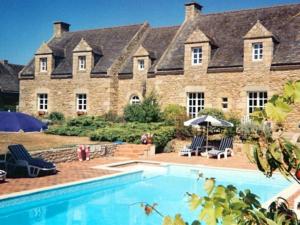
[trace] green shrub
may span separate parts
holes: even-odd
[[[143,108],[141,104],[134,104],[132,105],[127,105],[124,109],[124,117],[125,121],[130,122],[145,122],[145,115],[146,113]]]
[[[153,134],[154,143],[158,149],[162,149],[170,140],[174,138],[175,134],[175,128],[171,126],[166,126],[162,123],[147,123],[149,124],[143,123],[125,123],[123,124],[115,124],[112,126],[99,129],[91,133],[90,136],[91,140],[96,141],[107,141],[112,142],[117,141],[121,141],[138,144],[141,143],[141,136],[145,133],[149,133]]]
[[[144,99],[144,101],[140,104],[127,105],[124,109],[124,119],[128,122],[140,122],[142,123],[157,122],[161,121],[161,112],[156,95],[152,93]]]
[[[163,119],[167,122],[171,124],[175,125],[177,121],[181,121],[180,122],[184,120],[184,121],[188,119],[186,111],[186,108],[182,106],[175,104],[171,104],[166,106],[163,112]]]
[[[235,127],[231,127],[225,128],[224,133],[225,136],[233,137],[234,136],[237,134],[237,129],[240,125],[240,120],[235,114],[232,114],[228,115],[226,119],[227,121],[232,123],[234,126]]]
[[[225,119],[225,116],[222,110],[213,108],[206,108],[202,110],[198,113],[198,116],[205,115],[209,115],[215,117],[219,119]]]
[[[238,128],[238,133],[241,139],[241,140],[246,141],[252,142],[258,140],[260,136],[261,135],[263,134],[267,139],[271,139],[272,137],[272,133],[271,128],[262,124],[260,124],[253,122],[247,122],[249,123],[240,124]]]
[[[105,121],[118,123],[119,122],[123,122],[123,117],[119,116],[115,113],[111,111],[110,111],[106,113],[101,117],[103,117]]]
[[[49,115],[48,119],[52,120],[51,121],[55,123],[56,122],[60,122],[65,120],[65,118],[63,114],[64,113],[56,112],[51,112]]]
[[[182,106],[175,104],[171,104],[167,106],[166,107],[163,112],[163,117],[166,123],[172,125],[174,125],[176,130],[176,137],[179,138],[184,139],[193,136],[193,132],[191,127],[188,127],[184,126],[184,122],[189,119],[186,112],[186,108]]]
[[[50,134],[64,135],[67,136],[88,136],[90,132],[91,132],[99,128],[103,128],[107,126],[110,126],[110,122],[104,121],[104,119],[100,117],[86,116],[80,116],[80,117],[68,120],[60,126],[51,126],[46,132]]]
[[[154,143],[158,152],[162,151],[165,146],[166,146],[168,142],[174,138],[176,133],[176,129],[173,127],[162,127],[161,129],[157,130],[153,133],[153,137]]]

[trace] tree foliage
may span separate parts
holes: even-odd
[[[153,93],[152,92],[149,96],[145,97],[145,98],[141,104],[137,104],[127,105],[124,109],[124,119],[128,122],[140,122],[144,123],[151,122],[157,122],[161,121],[161,112],[157,96]]]

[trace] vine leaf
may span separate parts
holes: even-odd
[[[204,185],[204,188],[207,194],[210,195],[213,190],[215,186],[215,179],[213,178],[206,178]]]
[[[176,214],[174,219],[173,219],[169,216],[164,217],[163,221],[163,225],[186,225],[186,224],[182,218],[180,214]]]
[[[189,201],[189,204],[190,210],[194,210],[198,208],[202,201],[202,200],[198,195],[193,193],[194,194],[191,194],[188,203]]]

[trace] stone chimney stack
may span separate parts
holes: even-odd
[[[0,60],[1,63],[5,65],[8,64],[8,60]]]
[[[186,3],[185,6],[185,21],[189,20],[193,20],[200,12],[201,14],[201,11],[203,7],[203,6],[199,4],[196,2],[189,2],[191,3]]]
[[[61,22],[57,21],[59,22],[54,22],[54,37],[59,38],[61,37],[64,32],[68,32],[69,30],[70,24],[63,22]]]

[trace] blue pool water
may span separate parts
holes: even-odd
[[[279,175],[275,175],[271,178],[267,178],[260,173],[247,171],[229,170],[210,168],[198,168],[179,166],[168,166],[157,170],[142,172],[137,172],[116,177],[71,186],[4,200],[0,200],[0,225],[7,225],[102,225],[157,225],[161,224],[162,218],[157,214],[153,214],[149,216],[145,215],[138,202],[158,203],[157,209],[162,213],[166,215],[173,215],[179,211],[187,219],[196,218],[197,212],[190,212],[187,205],[185,192],[190,192],[204,195],[203,186],[203,180],[197,180],[199,172],[203,173],[205,177],[212,177],[216,178],[217,183],[225,185],[232,184],[242,190],[249,189],[260,196],[262,203],[273,197],[291,184]]]

